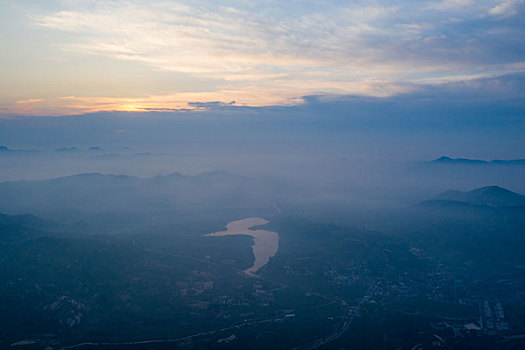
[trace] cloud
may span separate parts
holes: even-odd
[[[231,107],[235,107],[235,101],[232,101],[228,103],[226,103],[218,101],[213,101],[215,102],[190,102],[189,105],[197,109],[206,110],[213,110],[226,109]]]
[[[260,14],[254,6],[221,7],[209,2],[174,4],[170,2],[115,2],[100,2],[35,18],[36,24],[47,28],[80,33],[85,40],[64,44],[63,49],[92,54],[105,55],[120,59],[142,61],[158,69],[222,78],[227,81],[237,80],[260,81],[286,80],[292,72],[324,72],[336,70],[350,78],[358,79],[363,76],[398,74],[413,67],[429,72],[446,71],[456,68],[454,60],[445,60],[445,52],[456,49],[467,43],[464,37],[477,32],[456,33],[442,42],[434,42],[431,51],[443,52],[439,65],[429,64],[427,55],[423,52],[401,57],[413,48],[423,48],[426,39],[448,31],[448,18],[431,18],[425,6],[396,2],[397,6],[371,6],[360,2],[350,6],[342,6],[331,3],[322,6],[312,2],[297,14],[284,12],[287,8],[271,3]],[[486,6],[474,4],[469,0],[445,0],[429,5],[435,8],[461,8],[471,5],[461,13],[466,21],[473,20]]]
[[[518,5],[523,4],[523,0],[507,0],[498,5],[491,8],[488,12],[491,15],[502,16],[506,17],[511,16],[518,14],[518,10],[517,9]]]
[[[301,103],[302,99],[296,96],[298,90],[288,90],[284,88],[278,90],[261,88],[257,86],[251,86],[238,89],[226,89],[212,92],[178,93],[128,98],[122,97],[91,96],[87,97],[79,96],[65,96],[54,98],[40,99],[21,104],[17,103],[5,106],[5,110],[0,115],[9,116],[19,115],[30,116],[41,116],[66,115],[107,111],[141,112],[146,111],[178,111],[202,109],[208,109],[222,102],[206,102],[210,101],[231,101],[236,99],[236,106],[243,107],[247,106],[294,105]]]
[[[376,2],[360,1],[345,3],[334,1],[321,2],[312,0],[286,3],[275,1],[254,2],[230,1],[226,6],[207,0],[174,2],[168,1],[89,1],[67,0],[55,11],[47,11],[30,17],[36,28],[66,35],[53,44],[61,50],[89,56],[144,63],[154,72],[180,72],[195,78],[215,79],[218,83],[212,89],[202,92],[175,91],[161,95],[153,93],[133,98],[110,98],[106,96],[83,97],[82,91],[71,91],[75,96],[65,109],[82,111],[107,109],[128,110],[193,108],[188,103],[192,101],[237,101],[241,105],[295,104],[304,95],[357,94],[375,96],[388,96],[404,93],[412,86],[423,84],[438,84],[449,81],[493,76],[525,71],[525,30],[520,21],[505,21],[506,15],[522,16],[521,1],[512,0],[496,5],[493,0],[393,1],[385,5]],[[56,103],[56,98],[29,104],[21,110],[26,111],[32,106]],[[59,108],[67,102],[61,100]]]
[[[45,100],[40,98],[36,99],[35,98],[33,99],[29,99],[16,101],[16,104],[29,104],[38,103],[43,101]]]
[[[429,7],[430,8],[434,9],[443,10],[458,9],[473,5],[473,0],[442,0],[442,1],[430,4]]]

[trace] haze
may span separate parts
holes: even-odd
[[[521,0],[337,1],[141,1],[20,0],[0,2],[0,274],[0,348],[41,349],[270,349],[517,349],[525,347],[525,260],[525,2]]]

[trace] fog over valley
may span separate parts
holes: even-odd
[[[0,255],[0,349],[27,350],[201,350],[208,349],[377,350],[525,350],[525,2],[520,0],[336,1],[228,1],[118,0],[108,1],[54,0],[44,1],[0,1]]]

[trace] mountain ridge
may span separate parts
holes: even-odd
[[[430,201],[443,201],[458,202],[481,206],[498,207],[518,207],[525,206],[525,196],[496,185],[477,188],[470,191],[449,190],[440,194]]]
[[[519,159],[503,160],[497,159],[489,161],[477,159],[463,158],[452,158],[448,156],[442,156],[426,163],[435,164],[443,164],[466,165],[525,165],[525,159]]]
[[[224,171],[215,171],[188,176],[176,173],[145,178],[125,175],[117,175],[97,173],[85,173],[45,180],[23,181],[13,181],[0,183],[0,211],[10,215],[32,213],[45,219],[56,221],[72,222],[103,213],[129,212],[138,213],[157,211],[162,212],[188,210],[205,210],[215,208],[232,208],[259,207],[270,208],[275,199],[273,184],[245,177],[234,175]]]

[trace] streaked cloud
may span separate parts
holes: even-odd
[[[88,56],[95,65],[99,59],[141,64],[155,74],[183,74],[190,79],[199,79],[201,87],[190,92],[174,86],[171,91],[142,91],[139,97],[131,89],[116,96],[86,94],[80,86],[71,85],[72,98],[61,99],[64,95],[46,96],[24,96],[18,100],[41,100],[20,109],[20,104],[12,103],[4,107],[14,112],[39,114],[43,110],[55,113],[71,113],[102,109],[131,110],[138,108],[191,108],[191,101],[236,101],[240,105],[292,104],[301,102],[301,96],[316,94],[351,94],[375,96],[388,96],[406,92],[421,84],[441,84],[446,82],[496,76],[525,70],[525,29],[522,25],[523,2],[519,0],[496,1],[448,0],[418,2],[408,1],[360,1],[348,3],[333,1],[322,2],[313,0],[296,2],[265,1],[261,2],[228,1],[219,3],[210,1],[85,1],[71,0],[58,3],[53,9],[42,8],[27,15],[34,30],[63,34],[63,38],[49,43],[57,53]],[[519,18],[509,22],[509,17]]]
[[[44,101],[44,99],[28,99],[26,100],[22,100],[16,101],[16,104],[20,105],[21,104],[32,104],[39,103]]]

